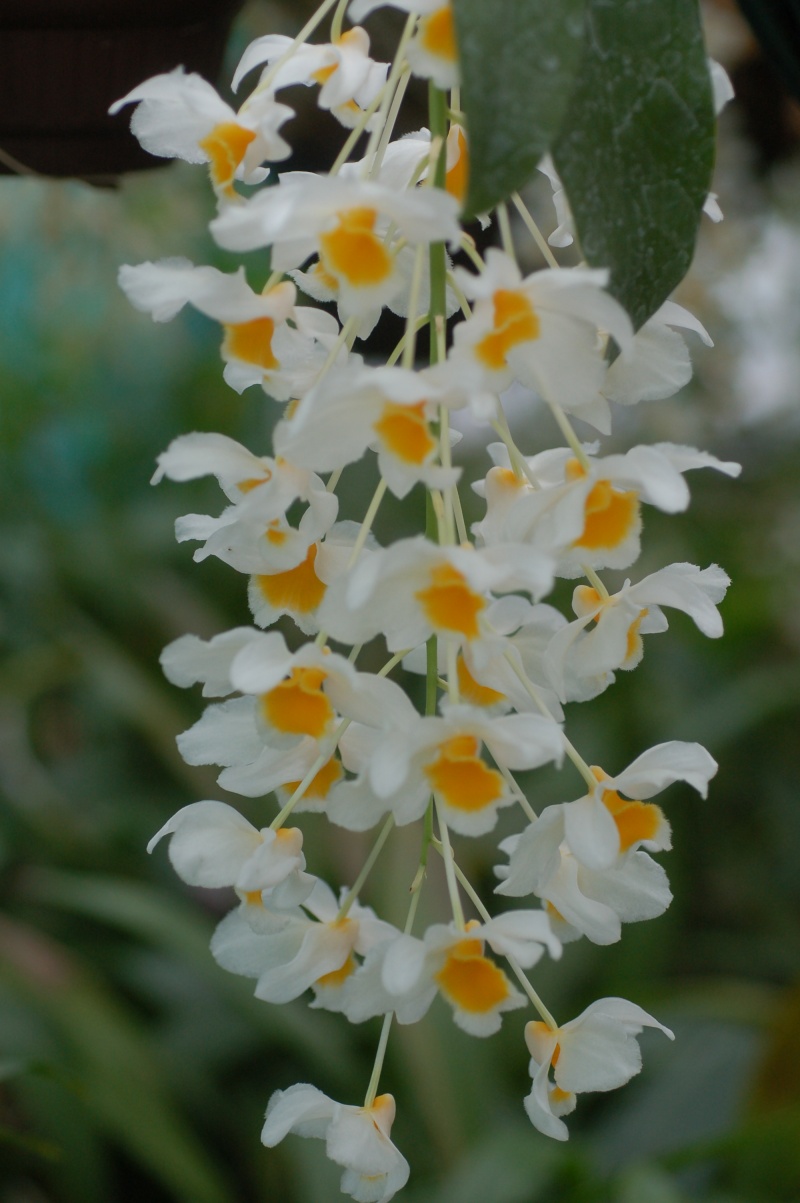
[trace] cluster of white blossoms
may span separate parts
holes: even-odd
[[[378,1090],[391,1023],[417,1023],[440,994],[464,1033],[488,1038],[512,1009],[533,1008],[525,1033],[533,1081],[524,1106],[535,1128],[562,1141],[578,1093],[618,1088],[641,1068],[637,1036],[645,1026],[670,1031],[632,1002],[608,997],[559,1024],[538,996],[528,973],[544,955],[559,958],[564,941],[615,942],[624,924],[659,916],[671,901],[667,875],[651,854],[670,848],[670,824],[652,798],[679,780],[705,795],[716,762],[696,743],[668,742],[646,750],[627,766],[590,767],[564,733],[564,706],[598,696],[642,658],[644,636],[667,629],[666,607],[681,610],[709,637],[721,635],[720,604],[729,581],[719,567],[672,563],[611,593],[598,573],[630,568],[639,556],[643,504],[674,514],[688,507],[687,471],[707,467],[734,476],[738,467],[691,448],[661,442],[611,454],[577,439],[570,414],[609,434],[613,408],[674,394],[692,372],[680,327],[708,336],[692,315],[669,301],[638,333],[608,291],[606,271],[556,265],[523,276],[503,205],[494,215],[501,244],[481,257],[460,221],[469,161],[449,0],[328,0],[295,39],[266,35],[247,47],[233,81],[255,83],[238,110],[223,101],[209,83],[181,69],[147,80],[114,106],[135,105],[131,128],[150,152],[208,165],[219,208],[210,233],[228,251],[268,250],[272,275],[260,293],[245,278],[175,258],[121,268],[120,283],[135,306],[166,322],[188,303],[221,324],[225,380],[237,391],[258,385],[281,410],[270,455],[251,451],[217,432],[182,434],[159,457],[155,481],[216,476],[227,502],[217,515],[188,514],[177,521],[177,538],[196,542],[195,560],[214,555],[247,577],[253,623],[205,640],[185,634],[162,654],[168,680],[216,700],[177,742],[189,764],[216,764],[222,787],[248,797],[276,796],[278,812],[259,830],[227,804],[209,799],[182,808],[151,840],[151,849],[166,835],[175,871],[192,886],[233,887],[239,904],[217,927],[211,950],[222,967],[255,980],[255,996],[275,1004],[304,996],[356,1023],[385,1016],[373,1073],[362,1105],[332,1101],[311,1084],[295,1084],[270,1099],[261,1139],[271,1147],[291,1132],[325,1139],[328,1155],[343,1169],[342,1190],[363,1203],[385,1203],[405,1184],[409,1165],[390,1139],[396,1102]],[[273,172],[291,150],[280,132],[293,111],[278,99],[284,87],[317,87],[317,101],[350,131],[328,173]],[[379,831],[356,882],[337,893],[308,869],[295,816],[310,810],[353,832]],[[402,930],[357,900],[396,825],[420,828],[420,860]],[[528,899],[521,909],[490,911],[460,869],[451,837],[484,836],[495,828],[500,807],[517,812],[520,830],[500,843],[497,895]],[[483,520],[466,529],[449,415],[455,410],[491,435],[491,465],[472,487],[486,502]],[[532,389],[550,410],[565,445],[543,450],[517,445],[504,415],[502,394],[514,381]],[[370,529],[386,490],[402,499],[419,485],[428,492],[428,530],[382,548]],[[514,774],[568,760],[583,780],[581,797],[535,812]],[[370,452],[376,455],[381,480],[362,522],[337,521],[340,474]],[[393,64],[373,62],[360,20],[384,1],[408,13]],[[431,80],[431,127],[393,141],[394,123],[410,74]],[[432,850],[441,856],[451,911],[425,932],[413,929]],[[356,350],[386,307],[405,318],[405,333],[388,363],[377,365]],[[399,665],[428,677],[422,715],[390,673]],[[543,601],[558,578],[577,579],[570,617]],[[358,669],[360,650],[376,638],[385,641],[387,660],[378,674]],[[418,365],[415,339],[423,323],[431,327],[431,363]],[[330,42],[307,41],[331,12]],[[300,292],[339,311],[298,304]],[[350,157],[366,132],[365,157]]]

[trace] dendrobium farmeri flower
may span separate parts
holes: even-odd
[[[239,393],[255,384],[271,400],[273,440],[252,450],[218,432],[179,433],[159,456],[153,483],[215,477],[225,497],[219,513],[180,516],[175,535],[245,575],[253,622],[206,638],[186,633],[164,649],[163,672],[178,687],[200,686],[210,705],[177,742],[189,765],[217,765],[221,787],[247,798],[277,800],[255,824],[227,803],[208,798],[183,807],[154,835],[187,885],[232,890],[233,909],[216,927],[211,950],[219,966],[253,981],[256,998],[275,1005],[301,997],[356,1024],[383,1016],[375,1066],[362,1103],[334,1101],[310,1083],[289,1084],[270,1098],[261,1139],[269,1148],[293,1133],[323,1139],[346,1193],[362,1203],[386,1203],[407,1183],[409,1165],[390,1139],[396,1101],[379,1090],[391,1025],[417,1023],[441,998],[464,1034],[486,1039],[523,1009],[533,1088],[523,1104],[534,1128],[561,1141],[580,1092],[616,1089],[642,1067],[636,1038],[645,1026],[673,1033],[633,1002],[606,997],[570,1021],[557,1022],[535,988],[531,971],[570,941],[617,942],[625,924],[659,916],[672,898],[660,854],[671,848],[670,824],[653,797],[680,781],[705,796],[717,764],[700,744],[671,740],[642,751],[626,768],[590,766],[565,733],[566,707],[598,696],[641,660],[646,636],[667,630],[666,608],[683,612],[707,637],[718,638],[728,577],[719,566],[669,563],[637,576],[645,506],[679,514],[691,501],[685,473],[707,467],[734,477],[739,467],[678,443],[606,448],[615,407],[659,400],[684,385],[692,373],[681,329],[710,341],[698,319],[670,300],[638,330],[608,290],[609,272],[583,266],[524,269],[502,205],[496,215],[501,245],[479,254],[460,221],[469,169],[469,131],[459,107],[460,71],[452,5],[437,0],[340,0],[326,41],[309,40],[336,3],[326,0],[296,39],[266,33],[245,50],[232,81],[241,101],[235,110],[205,81],[180,69],[141,83],[112,107],[133,105],[132,130],[151,153],[208,164],[218,207],[210,232],[226,252],[268,252],[270,273],[263,288],[253,287],[244,266],[231,273],[178,258],[121,267],[119,281],[134,306],[162,323],[189,305],[220,326],[225,381]],[[299,83],[350,132],[326,173],[275,169],[291,152],[280,131],[293,114],[277,94]],[[316,811],[343,833],[377,831],[363,868],[336,891],[307,864],[300,815]],[[419,831],[420,857],[403,913],[385,919],[360,900],[395,826]],[[501,395],[515,382],[533,391],[553,416],[554,446],[532,448],[511,435]],[[456,842],[492,834],[503,817],[497,906],[491,911],[463,871]],[[468,529],[462,510],[465,468],[450,418],[461,420],[494,432],[481,480],[467,482],[483,500],[483,516]],[[386,492],[399,500],[428,493],[427,529],[381,544],[373,529]],[[583,783],[537,814],[517,775],[545,765],[573,765]],[[365,457],[373,457],[379,481],[361,522],[340,518],[337,482]],[[362,20],[386,3],[407,15],[394,63],[374,62]],[[408,75],[431,81],[431,129],[393,136]],[[425,930],[416,924],[419,897],[434,863],[439,856],[450,909]],[[387,308],[405,319],[404,333],[388,362],[376,364],[363,343]],[[571,239],[567,201],[550,161],[541,165],[553,182],[559,223],[549,242],[559,248]],[[569,616],[546,600],[561,577],[576,581]],[[430,321],[431,363],[418,363],[417,332]],[[571,417],[589,422],[602,438],[583,443]],[[424,707],[413,702],[415,674],[426,676]],[[605,570],[625,570],[625,581],[604,582]]]

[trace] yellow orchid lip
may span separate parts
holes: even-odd
[[[383,241],[374,231],[377,220],[377,210],[366,206],[350,208],[337,214],[337,225],[331,230],[320,235],[320,257],[324,270],[334,278],[346,280],[352,288],[369,288],[385,283],[390,277],[394,269],[394,257]]]
[[[333,707],[321,687],[327,675],[320,669],[309,667],[296,667],[286,679],[261,697],[262,713],[267,723],[284,734],[307,735],[320,739],[329,731],[334,719]]]
[[[272,341],[275,330],[275,323],[270,317],[260,317],[244,323],[223,325],[224,337],[222,349],[223,357],[235,359],[261,367],[266,371],[272,371],[279,368],[280,364],[272,349]]]
[[[427,52],[450,63],[458,62],[458,57],[452,8],[448,3],[428,15],[421,17],[419,25],[419,46]]]
[[[386,401],[380,416],[373,426],[383,445],[403,462],[416,466],[424,464],[436,449],[436,443],[430,432],[425,414],[425,401],[412,405],[401,405]]]
[[[620,546],[634,532],[639,514],[639,493],[634,490],[617,490],[608,480],[600,480],[590,490],[585,503],[585,525],[582,533],[572,545],[591,551],[610,550]]]
[[[235,122],[222,122],[213,128],[209,134],[199,143],[199,147],[209,156],[211,177],[214,187],[228,196],[235,196],[233,181],[237,170],[244,158],[249,146],[256,138],[255,132],[242,126]]]
[[[478,616],[485,607],[485,600],[470,589],[463,575],[449,563],[435,565],[431,571],[431,585],[415,595],[434,629],[458,633],[469,639],[479,638],[480,630]]]
[[[500,969],[482,953],[482,941],[475,939],[466,939],[455,945],[449,952],[444,965],[435,976],[435,980],[443,996],[453,1005],[466,1012],[479,1015],[490,1013],[503,1003],[509,996],[510,992],[508,980]]]
[[[258,574],[255,579],[259,590],[270,605],[277,609],[284,609],[291,613],[310,614],[319,606],[326,592],[327,587],[316,574],[315,565],[318,552],[317,544],[311,544],[304,560],[294,568],[272,574]]]
[[[605,790],[602,795],[603,803],[611,813],[619,833],[620,851],[624,852],[637,843],[654,839],[663,821],[663,813],[660,807],[654,804],[624,799],[615,791]]]
[[[537,340],[541,330],[539,318],[525,293],[521,290],[499,289],[493,295],[493,329],[476,344],[475,353],[480,362],[490,370],[501,371],[507,366],[507,353],[520,343]]]
[[[304,797],[308,800],[319,800],[324,801],[328,796],[331,790],[344,776],[344,771],[340,760],[333,756],[317,773],[305,790]],[[283,788],[290,796],[302,783],[298,780],[285,783]]]
[[[497,771],[489,767],[479,756],[479,740],[473,735],[462,735],[451,738],[439,746],[437,759],[424,770],[433,790],[453,809],[471,813],[483,810],[502,799],[504,791],[503,779]]]

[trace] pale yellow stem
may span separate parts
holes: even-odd
[[[352,568],[361,552],[368,536],[379,507],[387,488],[387,482],[382,476],[374,493],[366,514],[362,522],[360,531],[353,546],[346,570],[347,572]]]
[[[465,921],[456,879],[455,863],[447,825],[441,805],[436,799],[436,808],[441,840],[441,852],[444,860],[445,872],[454,920],[457,926],[463,930],[465,929]]]
[[[394,825],[394,815],[390,814],[387,818],[370,853],[355,882],[344,898],[334,921],[338,922],[345,918],[361,891]]]
[[[549,266],[553,268],[559,268],[559,264],[549,245],[529,211],[522,200],[519,193],[512,193],[511,199],[524,223]]]

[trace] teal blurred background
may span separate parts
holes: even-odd
[[[178,757],[173,738],[201,713],[200,698],[169,687],[157,667],[161,646],[188,630],[204,636],[249,621],[243,578],[212,560],[196,566],[171,533],[177,514],[222,508],[215,483],[148,486],[156,456],[179,432],[219,429],[264,454],[276,407],[254,389],[238,397],[221,381],[218,326],[194,313],[161,327],[132,311],[115,286],[118,265],[177,254],[231,268],[206,233],[214,205],[202,170],[178,164],[124,179],[117,190],[19,178],[0,179],[0,481],[2,552],[0,567],[0,1203],[325,1203],[338,1197],[338,1175],[316,1143],[293,1139],[269,1153],[258,1143],[262,1113],[273,1089],[308,1080],[342,1101],[358,1101],[369,1076],[379,1024],[355,1028],[300,1001],[282,1009],[253,1000],[251,983],[219,971],[206,947],[214,924],[233,902],[227,892],[192,891],[175,879],[162,848],[148,859],[145,842],[178,807],[205,796],[226,799],[263,824],[271,806],[224,795],[210,770],[190,769]],[[571,708],[567,730],[587,759],[617,770],[649,744],[673,738],[703,741],[722,765],[707,802],[675,786],[663,801],[676,835],[666,862],[676,899],[662,919],[627,928],[620,944],[602,950],[582,941],[533,973],[538,988],[558,1016],[571,1017],[596,997],[621,993],[675,1028],[677,1042],[644,1037],[645,1071],[620,1093],[582,1097],[565,1147],[533,1131],[520,1105],[529,1088],[521,1017],[512,1015],[492,1041],[468,1040],[437,1005],[422,1025],[393,1032],[383,1084],[398,1098],[395,1138],[413,1165],[408,1203],[795,1203],[800,1196],[800,514],[797,462],[800,445],[800,168],[787,107],[788,144],[766,162],[743,105],[724,116],[717,188],[727,221],[704,225],[694,274],[679,298],[706,322],[718,347],[693,346],[696,380],[677,399],[618,416],[618,444],[664,439],[697,444],[745,465],[741,481],[694,473],[692,509],[674,518],[648,512],[640,574],[669,562],[720,563],[733,577],[723,642],[708,642],[679,614],[668,634],[648,641],[643,665],[594,702]],[[323,819],[307,817],[310,868],[335,880],[353,880],[369,840],[326,829]],[[417,837],[401,834],[366,897],[382,914],[401,923]],[[235,31],[229,61],[258,32],[295,29],[297,16],[257,2],[247,7]],[[711,49],[733,65],[753,50],[732,13],[709,12]],[[574,797],[579,787],[566,770],[531,779],[535,805]],[[489,842],[464,849],[463,865],[488,894],[495,855]],[[346,472],[344,508],[359,517],[374,486],[369,469]],[[517,417],[520,442],[529,451],[558,441],[543,415]],[[441,885],[434,873],[424,906],[436,917]],[[532,202],[550,223],[547,196],[534,188]],[[488,461],[471,443],[474,477]],[[391,510],[377,532],[392,538]]]

